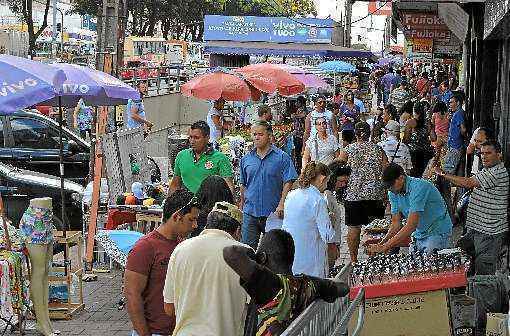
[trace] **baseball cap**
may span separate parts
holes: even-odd
[[[385,130],[386,131],[396,133],[400,133],[400,125],[397,121],[391,120],[389,120],[384,128]]]
[[[222,213],[230,217],[240,223],[241,225],[242,221],[242,213],[237,206],[234,205],[230,203],[222,201],[223,202],[216,202],[211,212],[217,212]]]

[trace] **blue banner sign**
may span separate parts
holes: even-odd
[[[333,27],[334,22],[330,19],[302,18],[270,17],[240,16],[205,15],[204,24],[204,41],[211,41],[264,42],[286,43],[290,42],[299,43],[331,43]]]

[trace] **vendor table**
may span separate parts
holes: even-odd
[[[466,287],[467,283],[466,273],[469,266],[469,260],[460,250],[452,249],[431,254],[417,253],[394,255],[378,255],[353,266],[351,277],[350,299],[354,299],[363,288],[365,300],[364,304],[365,316],[363,328],[360,335],[409,336],[435,336],[452,335],[452,327],[456,327],[451,321],[452,311],[450,288]],[[350,330],[354,330],[355,321],[351,321]]]
[[[161,224],[163,211],[162,207],[149,207],[137,205],[111,205],[109,208],[109,219],[112,211],[119,211],[123,213],[123,216],[118,216],[122,218],[122,222],[114,223],[111,227],[107,227],[107,229],[128,229],[146,234],[154,230]],[[134,215],[134,221],[132,220]]]

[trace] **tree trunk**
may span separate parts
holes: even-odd
[[[29,40],[29,54],[32,59],[36,56],[36,41],[37,39],[47,26],[47,20],[50,4],[50,0],[46,0],[45,7],[43,22],[40,28],[36,31],[34,30],[33,13],[33,0],[22,1],[22,11],[23,19],[26,23],[28,28]]]
[[[131,16],[133,19],[132,23],[132,27],[131,31],[132,35],[136,36],[138,31],[138,17],[135,10],[133,10],[131,14]]]

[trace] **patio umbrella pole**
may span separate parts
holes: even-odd
[[[64,164],[63,141],[63,121],[62,100],[61,96],[58,97],[59,113],[59,144],[60,174],[61,199],[61,216],[63,237],[66,238],[67,236],[67,224],[65,218],[65,200],[64,177]],[[64,250],[64,272],[67,277],[67,264],[68,260],[67,251],[67,247]]]

